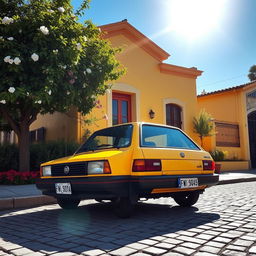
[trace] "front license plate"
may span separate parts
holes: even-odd
[[[198,181],[198,179],[196,178],[179,178],[178,181],[179,188],[190,188],[197,187],[199,186]]]
[[[55,183],[56,194],[72,194],[71,185],[70,183]]]

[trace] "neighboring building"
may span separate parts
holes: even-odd
[[[227,158],[237,160],[241,159],[247,161],[247,169],[250,166],[256,169],[256,81],[254,81],[249,83],[209,93],[205,93],[198,96],[198,109],[204,109],[212,115],[215,124],[216,134],[206,140],[205,148],[208,150],[218,149],[229,152]],[[246,168],[245,164],[243,168]]]
[[[99,97],[99,104],[94,108],[90,114],[85,117],[81,116],[75,111],[65,114],[58,113],[50,115],[39,116],[37,121],[31,125],[31,129],[34,130],[44,127],[45,140],[61,139],[82,141],[83,137],[87,130],[91,132],[101,128],[131,121],[143,121],[173,125],[181,128],[190,135],[197,139],[197,135],[193,133],[192,121],[197,112],[196,79],[202,72],[193,67],[187,68],[163,63],[170,55],[131,25],[125,19],[124,21],[102,26],[100,28],[105,33],[105,37],[109,40],[114,47],[120,47],[124,50],[117,57],[127,70],[126,74],[113,84],[112,89],[107,92],[106,95]],[[97,120],[90,125],[84,123],[85,119]]]

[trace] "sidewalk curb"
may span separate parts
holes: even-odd
[[[240,178],[236,179],[224,180],[218,181],[220,182],[216,185],[220,185],[231,184],[236,183],[251,182],[256,181],[256,177],[252,177],[250,178]]]
[[[22,197],[10,198],[8,198],[0,199],[0,210],[5,210],[19,208],[25,208],[30,207],[56,203],[56,199],[52,197],[43,195],[41,196]]]

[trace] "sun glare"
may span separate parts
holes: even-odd
[[[166,3],[168,3],[168,8],[169,25],[170,23],[169,30],[176,32],[184,37],[189,40],[195,40],[201,37],[206,36],[213,30],[220,26],[221,21],[223,14],[225,10],[226,0],[167,0]]]

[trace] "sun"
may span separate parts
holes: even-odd
[[[181,35],[185,38],[189,40],[195,40],[199,38],[204,36],[208,36],[208,33],[215,29],[220,25],[224,12],[226,8],[226,0],[166,0],[167,6],[168,18],[169,30],[174,31]]]

